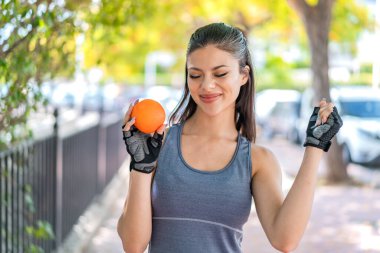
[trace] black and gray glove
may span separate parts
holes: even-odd
[[[156,163],[162,144],[163,134],[154,133],[154,135],[146,134],[138,130],[135,126],[131,126],[130,131],[123,131],[123,139],[125,143],[127,151],[131,155],[130,172],[132,169],[144,173],[150,173],[154,170]]]
[[[331,145],[331,141],[343,124],[343,122],[337,111],[336,107],[334,107],[332,112],[327,119],[326,123],[319,125],[315,125],[318,118],[319,107],[315,107],[311,116],[309,122],[306,132],[306,138],[305,142],[303,146],[311,146],[322,149],[326,152],[328,151]]]

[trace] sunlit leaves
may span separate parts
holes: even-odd
[[[346,44],[351,44],[351,47],[355,47],[356,42],[360,34],[364,28],[370,29],[373,22],[369,16],[369,12],[368,9],[354,0],[337,0],[334,6],[333,11],[332,28],[331,26],[330,38],[334,41],[343,42]]]
[[[36,3],[29,1],[1,1],[0,30],[1,37],[0,42],[0,94],[1,98],[0,103],[0,146],[14,142],[21,138],[28,137],[29,133],[26,129],[21,131],[31,111],[36,109],[38,104],[42,102],[42,97],[38,87],[44,80],[49,79],[56,75],[69,75],[73,72],[75,48],[75,35],[79,29],[74,25],[75,19],[75,13],[54,1],[40,1]]]
[[[306,3],[311,6],[316,6],[318,4],[319,0],[305,0]]]

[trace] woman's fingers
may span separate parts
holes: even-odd
[[[326,105],[327,103],[325,98],[323,98],[319,103],[319,108],[320,108],[318,113],[318,117],[315,124],[317,126],[321,124],[322,122],[321,113],[323,109]]]
[[[130,119],[130,115],[132,111],[133,107],[133,106],[131,103],[126,113],[125,112],[124,121],[123,125],[127,124],[127,123]]]
[[[326,99],[325,98],[321,98],[323,99],[319,102],[319,105],[321,108],[325,106],[327,103]]]
[[[130,122],[130,116],[133,109],[133,106],[137,104],[136,103],[140,100],[138,99],[136,100],[132,103],[130,104],[128,109],[126,113],[125,112],[124,120],[124,124],[125,126],[128,122],[129,120]]]
[[[334,105],[333,103],[329,103],[324,99],[322,99],[319,104],[320,105],[320,109],[318,115],[319,116],[317,121],[317,125],[325,123],[332,112],[334,107]]]
[[[124,126],[123,131],[129,131],[131,127],[135,122],[135,118],[134,117],[132,118],[127,122],[126,122]]]
[[[161,135],[164,133],[166,126],[166,124],[162,124],[157,130],[156,132]]]

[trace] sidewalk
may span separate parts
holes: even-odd
[[[349,171],[352,176],[366,182],[370,186],[364,187],[334,186],[319,186],[316,190],[315,198],[310,222],[305,234],[295,253],[333,253],[380,252],[380,170],[366,170],[357,166],[350,166]],[[125,165],[119,175],[125,177],[125,183],[119,190],[112,207],[109,208],[108,218],[104,220],[85,248],[81,253],[123,253],[121,243],[116,231],[116,224],[122,209],[127,192],[128,182],[128,169]],[[293,178],[287,175],[294,175],[302,160],[302,148],[291,145],[284,140],[278,139],[271,143],[260,143],[273,151],[279,161],[284,172],[283,181],[284,193],[288,190],[291,185]],[[255,212],[255,208],[253,206],[250,217],[244,228],[243,252],[273,253],[278,252],[271,247],[262,229]],[[320,170],[323,174],[324,165],[322,164]]]

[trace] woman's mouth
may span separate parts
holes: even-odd
[[[222,94],[203,94],[205,95],[200,95],[200,98],[202,102],[207,103],[211,103],[217,100]]]

